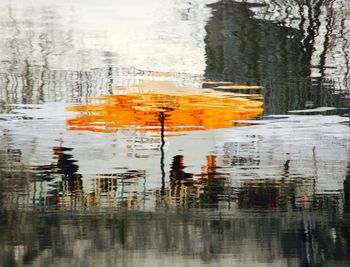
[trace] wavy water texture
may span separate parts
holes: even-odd
[[[306,266],[348,266],[350,261],[350,189],[349,52],[350,2],[345,0],[116,0],[2,0],[0,7],[0,266]]]

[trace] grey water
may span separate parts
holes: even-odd
[[[0,266],[350,266],[350,260],[350,90],[350,3],[346,0],[254,0],[246,1],[224,0],[160,0],[42,1],[2,0],[0,8]]]

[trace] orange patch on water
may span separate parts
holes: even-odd
[[[68,111],[79,113],[75,118],[67,119],[67,124],[70,130],[78,130],[100,132],[113,132],[119,129],[133,127],[137,130],[159,132],[162,126],[166,132],[172,132],[202,130],[214,129],[232,127],[235,120],[251,120],[258,116],[262,113],[262,102],[258,101],[241,98],[227,98],[202,95],[171,95],[163,93],[131,93],[123,95],[109,95],[98,98],[99,103],[83,105],[73,106],[67,108]]]

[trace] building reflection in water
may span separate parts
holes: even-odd
[[[313,107],[329,106],[334,107],[348,107],[347,100],[349,60],[349,48],[346,33],[344,37],[344,23],[340,23],[342,17],[345,21],[347,16],[342,7],[347,5],[347,1],[340,1],[336,4],[331,1],[292,1],[281,5],[273,1],[262,1],[266,4],[244,3],[224,0],[216,2],[210,5],[213,10],[212,15],[206,26],[207,35],[205,40],[207,65],[205,73],[205,79],[231,81],[242,84],[259,84],[264,86],[264,114],[284,114],[291,110],[298,110]]]

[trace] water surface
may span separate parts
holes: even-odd
[[[350,209],[349,52],[349,3],[345,1],[282,1],[264,0],[248,1],[138,1],[27,1],[15,0],[1,3],[0,20],[0,198],[1,211],[0,266],[202,266],[348,266],[350,261]]]

